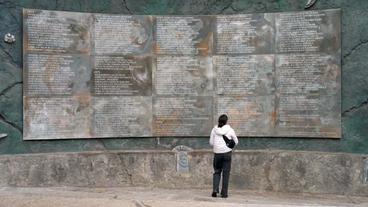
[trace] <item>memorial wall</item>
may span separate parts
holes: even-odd
[[[206,16],[138,16],[82,13],[23,9],[23,52],[24,68],[23,111],[24,121],[23,136],[25,140],[48,139],[123,137],[208,136],[219,115],[225,113],[229,115],[231,124],[238,136],[301,137],[341,138],[341,13],[340,9],[299,12]]]

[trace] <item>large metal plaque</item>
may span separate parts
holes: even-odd
[[[25,109],[23,133],[24,139],[45,139],[56,138],[60,139],[78,137],[82,138],[87,137],[91,137],[90,124],[91,116],[90,118],[91,100],[89,96],[74,96],[72,97],[25,97],[24,100]]]
[[[156,96],[153,101],[153,126],[155,136],[179,136],[177,135],[186,136],[205,135],[212,129],[213,125],[212,115],[213,111],[213,100],[212,96],[199,96],[191,97],[187,96],[183,97],[170,97]]]
[[[150,57],[126,56],[94,56],[93,58],[94,64],[92,80],[92,92],[94,96],[107,96],[111,95],[118,96],[151,96],[152,92],[152,60]]]
[[[155,41],[156,39],[155,51],[157,54],[176,55],[174,54],[185,55],[199,55],[206,56],[212,53],[213,32],[212,29],[213,25],[214,17],[210,16],[156,16],[155,35]]]
[[[158,56],[157,59],[156,69],[154,72],[154,87],[156,95],[171,95],[175,96],[182,95],[187,95],[198,96],[203,95],[212,96],[214,89],[214,75],[212,67],[212,59],[208,57],[204,58],[203,57],[187,56]]]
[[[217,117],[223,114],[227,114],[230,118],[229,123],[236,131],[237,135],[244,136],[244,135],[251,136],[275,136],[275,111],[274,113],[275,105],[275,99],[273,95],[265,95],[263,96],[218,96],[216,100],[217,111],[216,115]]]
[[[93,14],[94,20],[94,28],[92,34],[93,38],[94,52],[97,54],[109,54],[126,55],[150,53],[152,49],[153,39],[153,30],[152,21],[153,21],[151,16],[129,16],[117,15],[97,14]]]
[[[24,37],[24,139],[60,139],[83,138],[174,136],[208,136],[219,115],[225,113],[229,115],[229,122],[239,136],[296,137],[316,137],[341,138],[341,24],[340,9],[315,11],[232,15],[186,16],[114,15],[24,9],[23,27]]]
[[[276,60],[277,82],[277,112],[278,118],[276,131],[279,136],[308,136],[337,137],[341,136],[340,127],[340,111],[340,87],[339,83],[341,78],[339,57],[334,55],[320,54],[291,54],[289,55],[278,55]]]
[[[33,52],[56,53],[67,53],[71,54],[82,53],[90,53],[91,49],[91,29],[93,21],[92,15],[87,13],[63,12],[25,9],[23,13],[24,25],[23,24],[24,48],[27,53]]]
[[[136,137],[143,136],[152,136],[152,106],[152,98],[149,96],[118,96],[104,97],[98,96],[100,97],[93,97],[92,102],[92,117],[91,132],[93,137],[113,137],[120,136],[127,137],[132,136]]]
[[[219,16],[216,18],[215,47],[215,54],[266,54],[274,52],[274,44],[275,31],[274,14],[266,13],[264,14],[255,14],[237,15],[229,16],[225,15],[223,16]]]
[[[340,10],[323,10],[321,11],[317,11],[278,13],[275,14],[276,26],[276,45],[278,54],[279,53],[315,52],[332,53],[340,52],[341,44],[341,15]]]
[[[274,55],[248,55],[246,56],[215,56],[213,61],[215,69],[217,73],[217,83],[216,94],[225,96],[230,95],[257,96],[270,95],[275,93],[275,80]]]

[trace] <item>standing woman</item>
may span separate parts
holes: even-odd
[[[213,190],[212,197],[217,197],[217,193],[219,193],[219,185],[221,177],[222,172],[222,180],[221,197],[226,198],[228,197],[228,186],[231,167],[231,163],[232,149],[227,146],[223,136],[224,135],[230,139],[234,140],[235,144],[238,144],[238,139],[233,129],[227,124],[228,117],[224,114],[219,117],[218,121],[218,125],[213,128],[211,132],[210,139],[210,145],[213,146],[214,157],[213,164],[214,169],[213,180]]]

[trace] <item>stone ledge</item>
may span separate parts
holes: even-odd
[[[52,153],[36,154],[4,155],[0,156],[0,187],[56,187],[60,186],[83,187],[131,187],[136,186],[174,188],[211,188],[212,182],[212,162],[213,156],[211,150],[196,150],[188,152],[189,172],[177,172],[177,160],[175,152],[168,150],[134,150],[130,151],[106,151],[74,153]],[[364,196],[368,196],[368,184],[364,184],[364,162],[367,158],[367,155],[340,153],[330,153],[299,151],[238,150],[233,155],[233,159],[230,184],[231,188],[242,190],[282,192],[291,193],[321,193]]]

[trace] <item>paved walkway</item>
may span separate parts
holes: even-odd
[[[248,207],[346,207],[368,207],[368,198],[358,197],[323,195],[299,195],[272,193],[262,193],[243,191],[231,191],[227,199],[210,197],[210,191],[206,190],[172,189],[140,188],[74,188],[66,187],[64,188],[0,188],[0,207],[98,207],[194,207],[231,207],[235,206]]]

